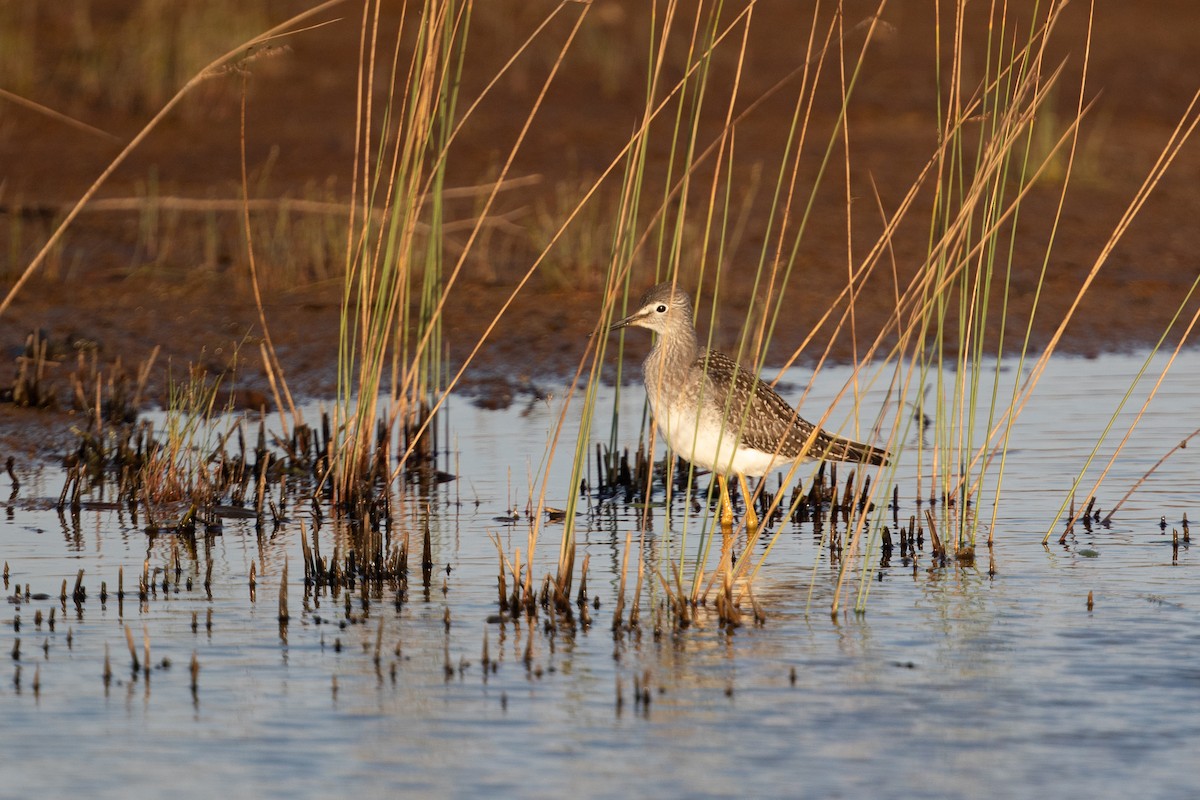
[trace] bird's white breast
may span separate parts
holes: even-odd
[[[786,458],[745,446],[740,443],[737,431],[722,423],[721,416],[714,411],[697,415],[696,409],[686,403],[674,402],[675,398],[667,397],[654,398],[654,393],[649,393],[653,412],[659,429],[674,453],[695,465],[724,475],[737,474],[752,476],[760,476],[791,463]]]

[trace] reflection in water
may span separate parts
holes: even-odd
[[[542,608],[536,618],[499,610],[497,537],[506,557],[529,558],[525,504],[556,409],[541,407],[514,415],[453,403],[446,464],[458,481],[427,484],[399,502],[391,536],[410,543],[410,587],[375,580],[331,588],[302,580],[306,542],[328,558],[352,542],[345,528],[288,497],[286,519],[273,530],[232,515],[192,538],[145,530],[121,506],[94,506],[59,516],[55,469],[23,475],[19,496],[10,499],[3,533],[7,605],[2,641],[12,672],[0,688],[5,715],[3,794],[129,794],[134,787],[170,785],[173,796],[209,796],[218,785],[243,796],[402,792],[429,794],[557,794],[977,796],[982,792],[1021,795],[1051,784],[1057,797],[1126,794],[1152,781],[1168,795],[1195,789],[1192,771],[1177,769],[1178,753],[1199,734],[1200,675],[1194,667],[1196,586],[1187,542],[1172,549],[1172,532],[1189,508],[1196,469],[1182,450],[1127,502],[1110,527],[1078,525],[1063,545],[1039,543],[1071,480],[1057,477],[1083,460],[1107,414],[1093,399],[1126,387],[1138,360],[1056,361],[1014,435],[990,553],[982,545],[974,562],[933,559],[928,538],[865,554],[866,613],[828,613],[840,565],[830,557],[830,532],[802,519],[787,522],[753,585],[764,621],[723,628],[712,604],[699,606],[683,628],[667,610],[664,585],[704,542],[706,475],[695,481],[698,502],[652,496],[643,539],[638,505],[593,497],[577,522],[581,557],[588,556],[586,628],[575,596],[571,624]],[[1187,431],[1200,371],[1181,365],[1172,374],[1184,387],[1164,393],[1105,485],[1107,506]],[[646,550],[638,628],[612,631],[628,536],[633,542],[621,619],[629,619],[637,576],[636,553]],[[534,592],[557,558],[558,523],[548,523],[534,558]],[[633,448],[641,415],[639,393],[625,393],[621,435]],[[924,514],[901,463],[898,521]],[[564,507],[570,465],[553,463],[549,506]],[[841,386],[838,371],[824,371],[808,402],[820,404]],[[418,577],[422,536],[428,528],[431,569],[427,587]],[[733,547],[764,553],[767,543],[740,538]],[[279,597],[286,569],[287,620],[281,623]],[[80,569],[85,596],[73,592]]]

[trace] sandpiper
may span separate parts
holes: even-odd
[[[640,299],[637,311],[609,327],[610,332],[630,326],[648,328],[659,336],[643,365],[645,386],[658,428],[674,453],[717,474],[721,496],[721,523],[726,528],[732,528],[733,513],[728,494],[727,475],[737,475],[746,502],[748,527],[757,527],[745,476],[761,476],[799,460],[828,459],[880,465],[888,463],[888,451],[833,435],[805,420],[768,384],[724,354],[700,346],[693,321],[693,309],[690,295],[667,282],[651,287]]]

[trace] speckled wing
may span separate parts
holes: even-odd
[[[794,461],[803,451],[804,445],[814,428],[813,424],[798,416],[793,408],[773,389],[724,354],[712,350],[700,354],[696,365],[705,370],[711,385],[714,400],[727,410],[725,420],[729,432],[742,427],[740,445],[769,453],[778,451],[782,458]],[[888,453],[884,450],[832,435],[820,429],[805,458],[863,462],[878,465],[887,463]],[[751,407],[746,414],[747,400]]]

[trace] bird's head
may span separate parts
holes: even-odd
[[[691,328],[693,311],[690,296],[681,289],[668,282],[656,285],[643,294],[634,313],[615,323],[609,328],[609,332],[632,326],[647,328],[661,335],[675,326]]]

